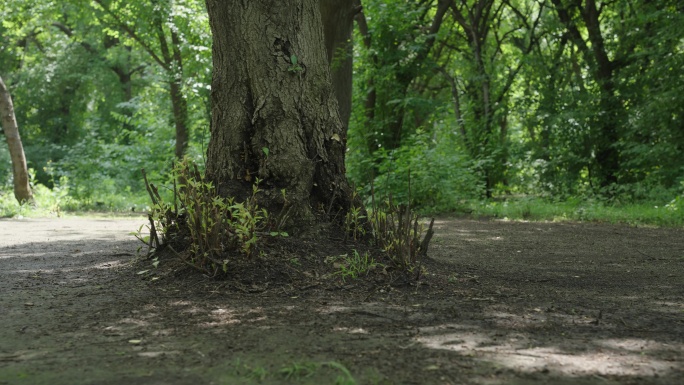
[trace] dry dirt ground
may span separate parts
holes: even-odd
[[[319,276],[304,262],[326,257],[310,247],[298,254],[288,254],[287,272],[264,268],[263,280],[214,281],[163,260],[157,269],[135,255],[140,243],[128,234],[144,221],[137,219],[50,219],[0,220],[0,384],[563,384],[684,384],[684,231],[596,224],[558,223],[530,223],[444,218],[438,220],[423,285],[397,285],[371,279],[356,280]]]

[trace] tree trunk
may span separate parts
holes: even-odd
[[[290,232],[309,232],[311,226],[324,216],[342,218],[351,203],[351,188],[346,180],[344,160],[346,133],[340,119],[337,100],[333,91],[318,0],[288,0],[284,1],[254,0],[239,2],[227,2],[220,0],[206,0],[213,40],[212,125],[207,157],[207,174],[218,188],[221,195],[243,199],[250,194],[256,177],[260,179],[260,202],[273,214],[288,212],[286,226]]]
[[[172,52],[171,67],[173,79],[170,86],[173,110],[176,132],[176,136],[175,153],[177,158],[181,159],[186,153],[189,142],[188,113],[187,102],[183,94],[182,87],[183,81],[183,62],[180,47],[181,42],[177,32],[173,28],[170,32],[172,44]]]
[[[596,176],[599,180],[599,187],[605,188],[618,183],[618,175],[620,168],[620,151],[616,146],[620,138],[618,127],[622,125],[622,118],[625,114],[624,109],[615,88],[615,82],[616,70],[620,69],[615,61],[611,60],[605,47],[600,21],[600,12],[602,7],[597,7],[595,0],[587,0],[584,4],[578,3],[577,8],[584,23],[588,37],[588,43],[583,36],[572,15],[572,7],[566,5],[560,0],[551,0],[554,6],[559,19],[564,25],[569,37],[581,52],[585,62],[589,68],[593,79],[599,86],[601,114],[595,116],[593,139],[594,143]],[[608,195],[613,194],[608,190]]]
[[[29,180],[27,170],[27,165],[22,145],[14,112],[11,96],[1,77],[0,78],[0,114],[5,137],[7,141],[13,168],[14,190],[15,198],[21,203],[29,202],[33,200],[33,196],[29,184]]]
[[[343,126],[347,129],[351,113],[352,101],[353,46],[352,41],[353,21],[358,9],[354,7],[353,0],[319,0],[319,6],[324,30],[325,46],[330,69],[333,87],[338,103],[340,116]]]
[[[187,149],[189,141],[189,131],[187,125],[187,103],[182,92],[182,82],[178,79],[174,78],[170,84],[170,91],[174,120],[176,137],[175,150],[175,154],[178,159],[182,159]]]
[[[183,67],[182,57],[180,51],[180,40],[178,34],[172,29],[170,33],[171,37],[171,48],[169,46],[163,25],[163,21],[160,14],[152,21],[155,23],[156,31],[163,60],[162,65],[168,75],[170,84],[170,94],[176,135],[175,154],[178,159],[182,159],[187,149],[189,138],[189,131],[187,125],[188,116],[187,107],[187,103],[182,91]]]
[[[604,115],[598,125],[600,130],[596,146],[596,157],[598,174],[602,189],[618,182],[618,173],[620,169],[620,155],[616,145],[619,141],[618,127],[620,126],[620,116],[625,115],[616,93],[614,80],[616,67],[613,61],[611,61],[606,50],[600,24],[600,12],[594,0],[588,0],[581,13],[588,32],[588,36],[597,67],[594,72],[596,80],[600,87],[600,105]]]

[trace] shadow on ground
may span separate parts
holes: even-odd
[[[148,262],[134,262],[139,242],[127,234],[140,226],[142,220],[89,220],[85,219],[0,221],[0,356],[0,384],[352,384],[681,384],[684,372],[684,232],[680,230],[638,228],[592,224],[527,223],[444,219],[439,221],[423,286],[362,285],[350,280],[337,286],[291,285],[241,289],[188,272],[159,274]]]

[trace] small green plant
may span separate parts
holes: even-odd
[[[321,365],[313,362],[307,362],[301,363],[295,362],[291,364],[283,367],[277,372],[287,379],[299,379],[309,377],[313,375],[319,367]]]
[[[267,369],[261,366],[257,366],[253,367],[243,362],[238,358],[233,364],[233,375],[243,377],[251,380],[255,380],[259,382],[263,381],[270,375]]]
[[[220,272],[226,273],[230,262],[225,255],[241,255],[245,258],[251,257],[257,246],[258,234],[264,227],[268,214],[266,210],[259,208],[256,197],[259,192],[258,178],[253,186],[251,196],[243,202],[237,202],[231,197],[220,197],[214,186],[199,171],[196,165],[185,159],[174,167],[173,203],[163,201],[156,187],[148,182],[143,170],[144,179],[153,204],[149,217],[149,236],[136,236],[148,245],[151,251],[167,245],[187,264],[200,271],[214,277]],[[175,252],[174,243],[177,247],[188,246],[185,253]],[[283,231],[277,235],[285,236]]]
[[[321,377],[336,373],[335,381],[316,382],[340,385],[356,385],[357,383],[349,370],[342,364],[334,361],[320,362],[293,362],[289,364],[281,366],[277,371],[272,371],[262,366],[252,366],[238,359],[231,364],[232,369],[231,375],[249,380],[258,382],[269,381],[280,383],[284,380],[288,383],[300,383],[303,379],[310,378],[314,376]]]
[[[347,212],[345,216],[345,236],[357,241],[366,235],[365,222],[366,217],[364,208],[352,204],[352,207]],[[358,196],[358,192],[354,191],[352,194],[352,202],[359,201]]]
[[[335,385],[356,385],[357,381],[353,377],[351,373],[345,366],[340,363],[333,361],[323,363],[323,365],[333,369],[336,369],[342,373],[337,376],[335,381]]]
[[[678,211],[684,211],[684,181],[680,182],[682,193],[678,195],[667,204],[665,205],[665,209],[666,209],[672,214],[676,213]]]
[[[345,280],[348,278],[355,279],[363,275],[367,275],[371,271],[378,267],[379,265],[371,255],[367,252],[360,254],[356,249],[351,255],[347,254],[341,255],[338,260],[339,266],[338,274]]]
[[[353,377],[351,373],[343,364],[333,361],[327,361],[318,363],[314,362],[294,363],[282,367],[278,372],[288,380],[294,380],[311,377],[321,368],[328,368],[339,372],[335,379],[334,384],[337,385],[356,385],[357,381]]]
[[[420,278],[421,270],[421,259],[427,255],[427,249],[433,234],[434,217],[423,237],[424,230],[417,213],[412,210],[410,204],[404,205],[395,205],[391,195],[381,206],[376,202],[372,185],[371,187],[372,208],[369,215],[373,238],[377,246],[383,249],[396,268],[405,273],[413,275],[416,280]],[[410,203],[410,173],[409,174],[409,189],[408,194]]]
[[[259,381],[263,381],[267,378],[268,374],[268,372],[266,368],[262,367],[255,367],[250,370],[245,376],[246,378],[255,380]]]
[[[303,67],[298,64],[298,59],[296,55],[292,54],[290,57],[291,66],[289,68],[288,66],[288,71],[301,74],[302,70],[303,72]]]

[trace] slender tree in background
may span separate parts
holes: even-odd
[[[584,60],[588,64],[589,72],[599,89],[598,102],[600,110],[600,114],[593,125],[595,130],[593,136],[595,159],[594,173],[599,182],[600,187],[604,188],[618,182],[618,175],[620,167],[620,154],[617,146],[620,139],[620,127],[623,123],[624,114],[617,88],[617,83],[615,78],[621,67],[626,65],[634,47],[624,47],[620,44],[615,51],[612,60],[608,51],[600,18],[604,6],[598,6],[595,0],[588,0],[584,2],[571,2],[559,0],[552,0],[559,19],[565,27],[567,35],[580,51]],[[582,33],[582,29],[586,31],[586,39]]]
[[[410,95],[411,87],[418,87],[419,78],[432,74],[432,63],[428,60],[450,5],[448,0],[409,2],[394,5],[380,4],[381,13],[376,14],[377,19],[367,20],[367,12],[359,13],[356,18],[363,46],[370,58],[365,64],[368,66],[364,91],[363,109],[365,117],[363,124],[368,126],[363,133],[366,138],[369,153],[373,154],[377,149],[392,150],[401,146],[403,140],[415,131],[415,124],[405,122],[412,117],[416,120],[422,120],[421,114],[417,113],[416,98]]]
[[[464,147],[473,159],[480,161],[485,184],[485,195],[490,199],[496,183],[505,183],[505,166],[508,160],[507,149],[509,122],[509,95],[525,62],[523,58],[535,47],[537,29],[545,6],[543,1],[528,1],[518,5],[514,2],[493,0],[458,1],[450,0],[450,12],[455,22],[454,35],[445,44],[452,47],[457,60],[445,63],[455,73],[458,80],[445,69],[441,70],[449,82],[456,116],[456,120]]]
[[[10,93],[0,76],[0,112],[4,134],[8,144],[12,165],[14,189],[15,198],[21,203],[30,202],[33,198],[32,192],[29,183],[26,160],[18,129],[17,121],[15,117],[13,105]]]
[[[129,37],[137,42],[143,49],[167,74],[176,135],[175,153],[177,158],[182,158],[186,151],[189,143],[188,110],[186,98],[183,92],[183,68],[184,62],[181,50],[181,37],[178,29],[174,24],[170,27],[166,24],[173,24],[170,8],[172,2],[164,1],[153,1],[150,7],[137,7],[132,5],[133,9],[139,12],[148,12],[144,15],[149,18],[143,26],[128,22],[125,17],[117,13],[112,7],[114,5],[118,8],[125,8],[125,5],[107,2],[102,0],[93,1],[110,17],[112,25],[126,33]]]
[[[344,161],[346,136],[332,84],[326,52],[323,25],[317,0],[227,2],[220,0],[206,0],[213,37],[212,125],[207,157],[207,174],[218,188],[221,195],[243,198],[250,194],[258,177],[263,194],[263,204],[272,212],[287,211],[287,227],[292,231],[308,231],[313,223],[345,212],[351,205],[351,189],[346,179]]]

